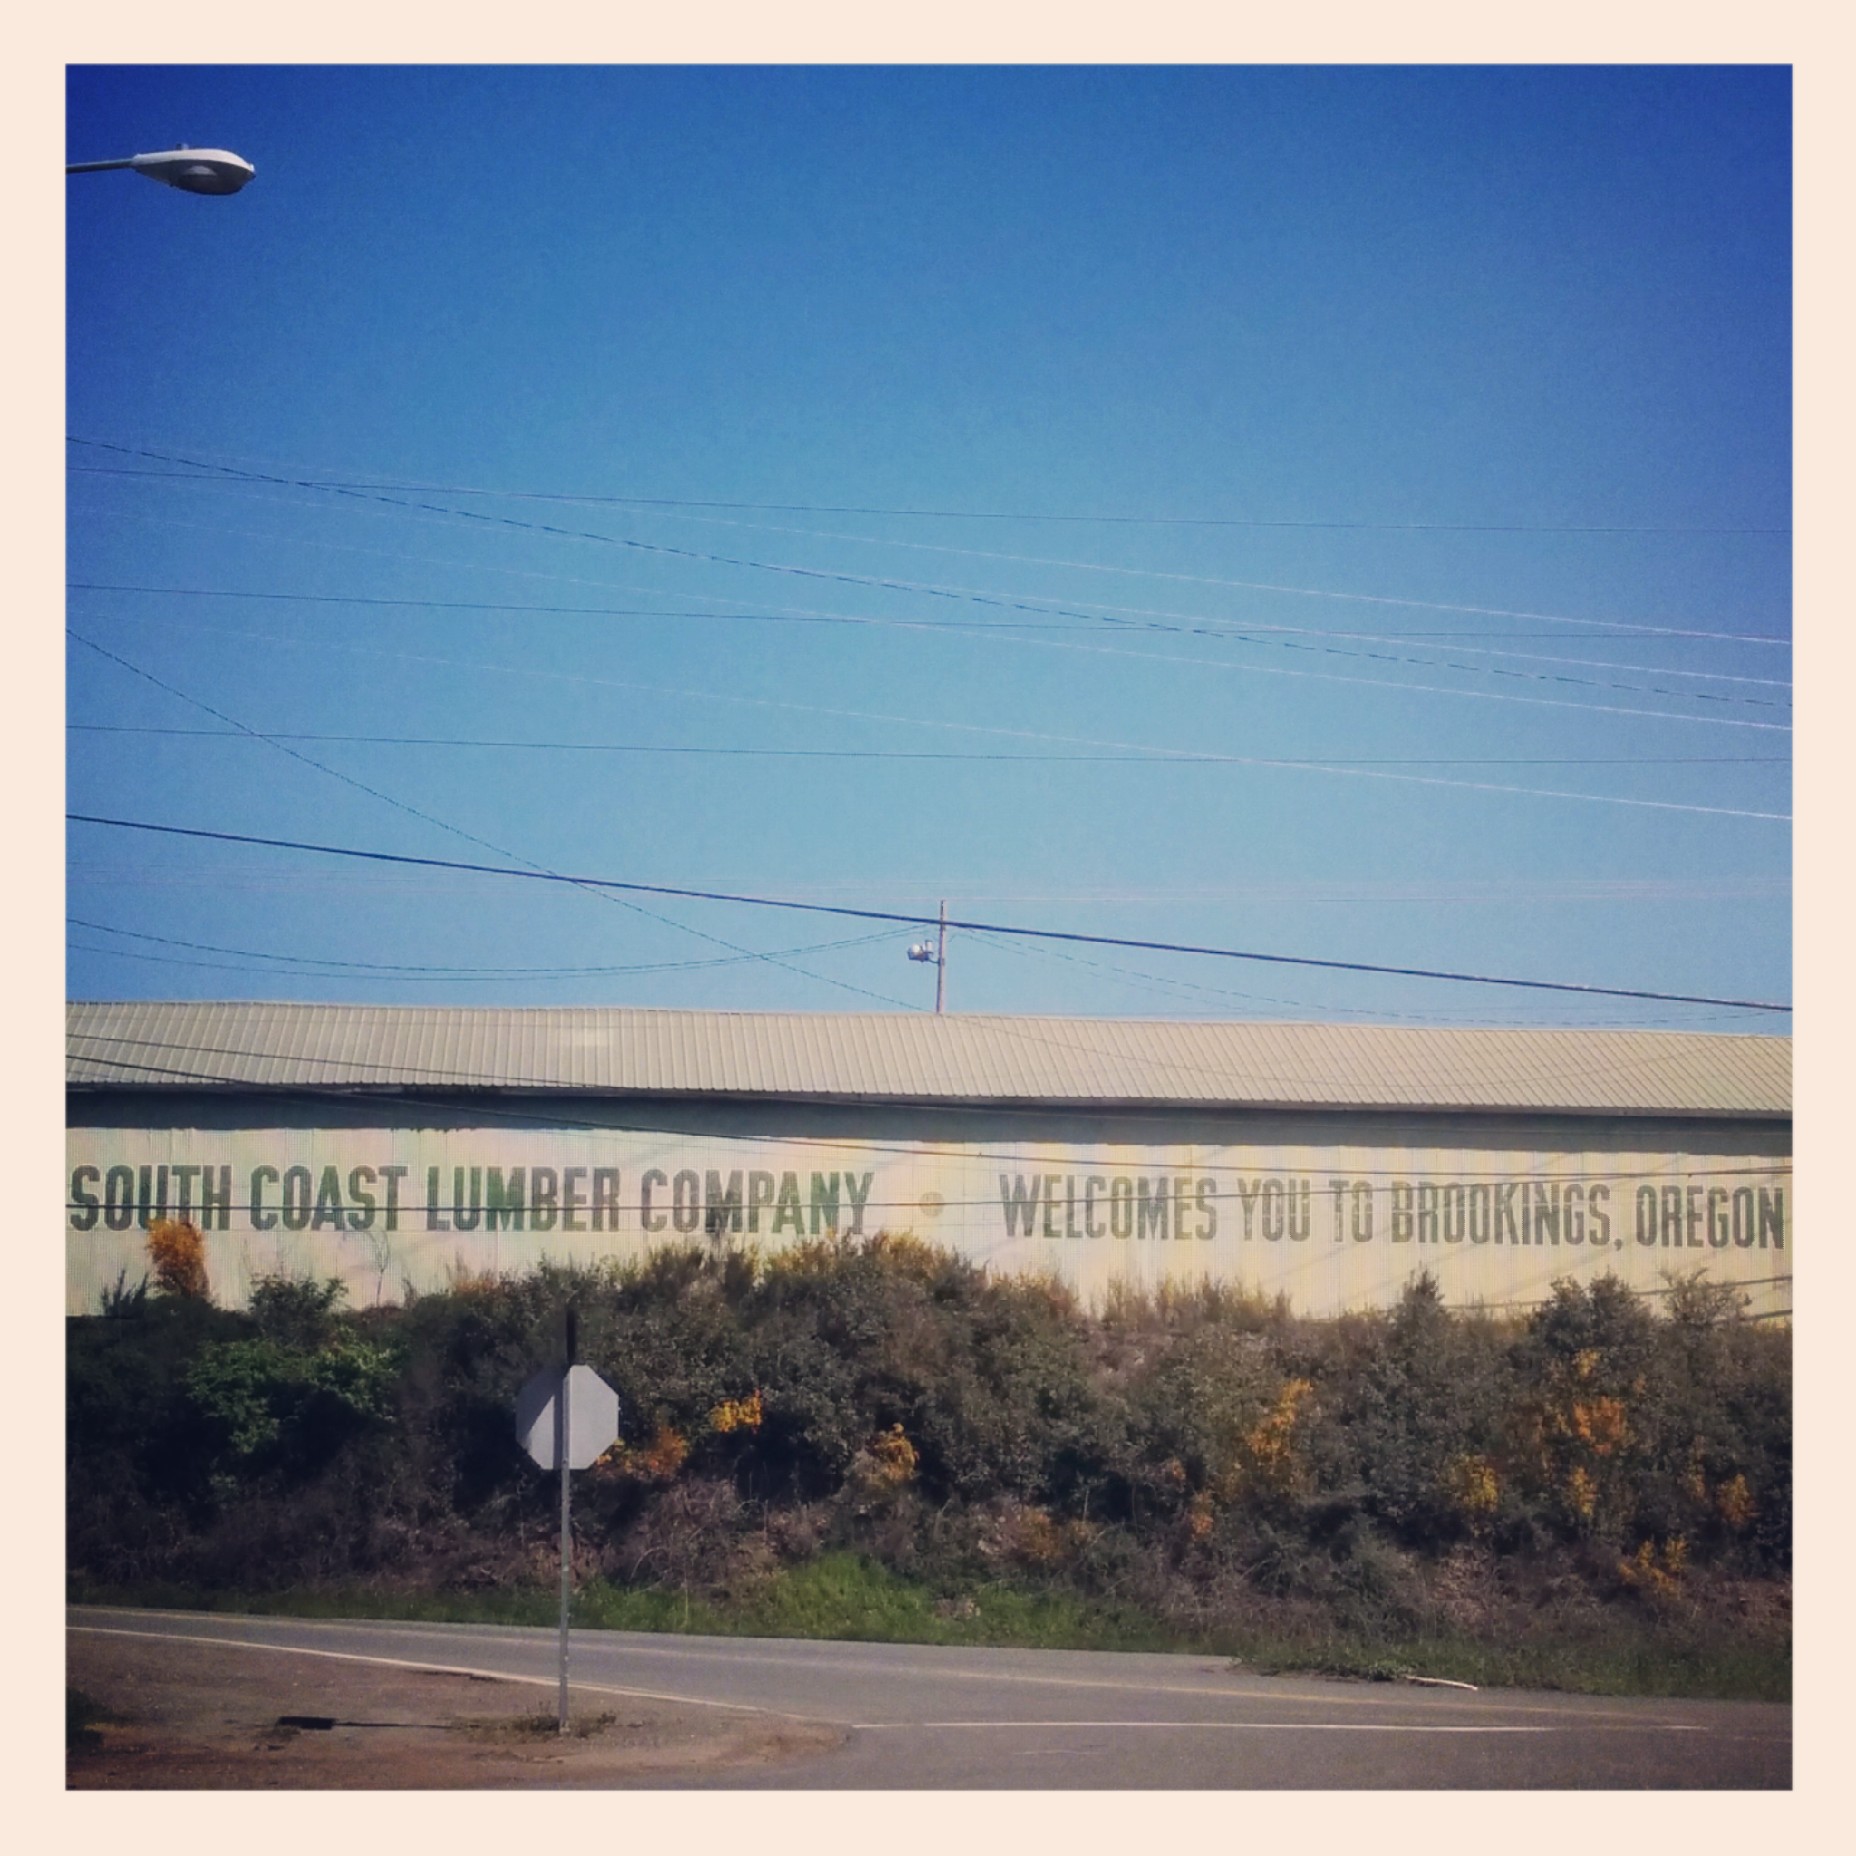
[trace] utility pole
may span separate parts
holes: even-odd
[[[938,1016],[944,1012],[945,996],[947,925],[946,903],[944,897],[939,904],[939,921],[936,956],[937,982],[935,1011]]]
[[[912,945],[908,950],[909,960],[934,964],[937,969],[935,1013],[940,1016],[944,1012],[947,947],[947,912],[945,899],[940,899],[937,941],[932,946],[924,942]]]

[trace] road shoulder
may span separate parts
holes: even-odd
[[[741,1773],[827,1752],[843,1739],[837,1729],[773,1715],[647,1699],[577,1684],[570,1690],[570,1735],[558,1735],[556,1686],[471,1674],[420,1670],[265,1648],[120,1637],[77,1629],[67,1635],[66,1681],[103,1714],[67,1753],[66,1783],[69,1790],[492,1789],[654,1786]]]

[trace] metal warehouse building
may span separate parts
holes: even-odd
[[[88,1312],[123,1270],[138,1278],[147,1224],[168,1215],[202,1228],[215,1298],[235,1305],[265,1273],[341,1275],[358,1304],[441,1287],[458,1274],[639,1254],[665,1243],[784,1245],[820,1235],[906,1229],[1000,1271],[1052,1271],[1082,1291],[1207,1276],[1282,1294],[1311,1314],[1389,1302],[1419,1270],[1433,1272],[1452,1304],[1538,1301],[1556,1278],[1614,1274],[1653,1295],[1678,1271],[1741,1284],[1760,1314],[1791,1311],[1791,1041],[1759,1036],[866,1014],[823,1015],[580,1008],[484,1009],[233,1003],[75,1003],[68,1009],[67,1310]]]

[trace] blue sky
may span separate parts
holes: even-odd
[[[66,147],[73,162],[189,142],[242,152],[259,178],[232,200],[194,199],[118,173],[67,182],[68,807],[113,819],[881,910],[1257,952],[1742,1000],[1790,999],[1790,83],[1783,69],[160,68],[70,72]],[[494,878],[79,824],[69,830],[67,991],[74,997],[241,997],[828,1010],[932,1008],[933,972],[904,958],[919,928]],[[949,957],[954,1010],[1790,1030],[1784,1015],[959,934]]]

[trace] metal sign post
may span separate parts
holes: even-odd
[[[559,1681],[558,1732],[564,1736],[568,1731],[569,1705],[569,1619],[571,1592],[571,1485],[570,1460],[572,1372],[577,1357],[577,1312],[570,1306],[566,1313],[565,1365],[557,1405],[557,1436],[556,1455],[559,1466],[560,1492],[560,1538]]]
[[[569,1307],[566,1316],[566,1359],[562,1366],[545,1368],[531,1377],[517,1396],[515,1415],[519,1442],[540,1468],[559,1470],[561,1549],[559,1652],[559,1732],[568,1732],[569,1619],[572,1581],[571,1554],[571,1470],[589,1468],[618,1438],[619,1403],[615,1391],[590,1368],[577,1363],[577,1312]]]

